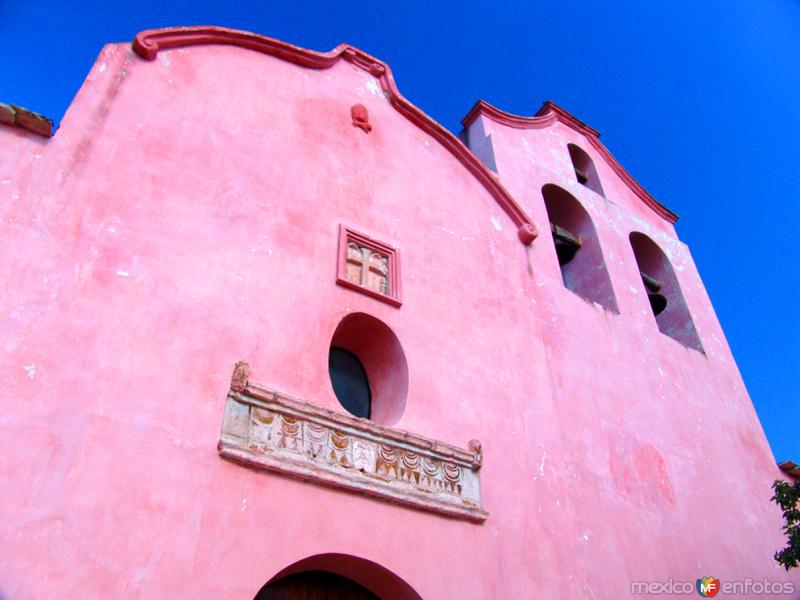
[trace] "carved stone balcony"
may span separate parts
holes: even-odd
[[[387,501],[474,522],[483,522],[489,514],[481,508],[479,472],[482,460],[481,444],[473,439],[469,451],[403,431],[382,426],[368,420],[333,411],[295,399],[247,380],[249,366],[238,362],[227,399],[218,449],[222,457],[251,467],[285,475],[309,482],[371,496]]]

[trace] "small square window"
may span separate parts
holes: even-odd
[[[337,283],[398,307],[401,305],[399,255],[399,251],[393,247],[378,241],[340,224],[337,278]]]

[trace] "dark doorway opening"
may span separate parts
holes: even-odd
[[[286,576],[268,584],[259,591],[254,600],[381,600],[377,596],[362,586],[348,578],[331,573],[320,571],[307,571]]]

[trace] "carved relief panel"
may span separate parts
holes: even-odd
[[[388,256],[365,246],[360,246],[354,241],[349,241],[347,245],[346,270],[345,277],[351,282],[385,295],[389,293],[389,261]]]
[[[349,490],[399,504],[477,522],[485,520],[488,515],[481,507],[479,471],[482,463],[481,444],[473,440],[467,450],[398,430],[381,426],[367,420],[332,411],[288,397],[273,390],[248,382],[242,387],[236,378],[227,399],[218,451],[225,458],[251,466],[321,484]]]
[[[337,283],[397,306],[401,306],[400,284],[399,253],[397,249],[359,233],[344,226],[340,226],[339,253]]]

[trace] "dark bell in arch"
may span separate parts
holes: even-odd
[[[650,302],[654,315],[657,316],[663,312],[667,305],[667,299],[660,291],[663,285],[661,281],[642,271],[640,274],[648,294],[648,298]]]
[[[559,226],[551,223],[551,230],[560,267],[568,264],[575,256],[577,252],[582,246],[581,240],[578,236]]]
[[[562,241],[558,239],[555,239],[555,247],[558,259],[559,265],[563,266],[569,263],[574,257],[578,249],[579,248],[567,242]]]
[[[648,298],[650,302],[651,307],[655,316],[657,316],[662,313],[665,309],[667,305],[667,300],[665,296],[657,292],[648,292]]]

